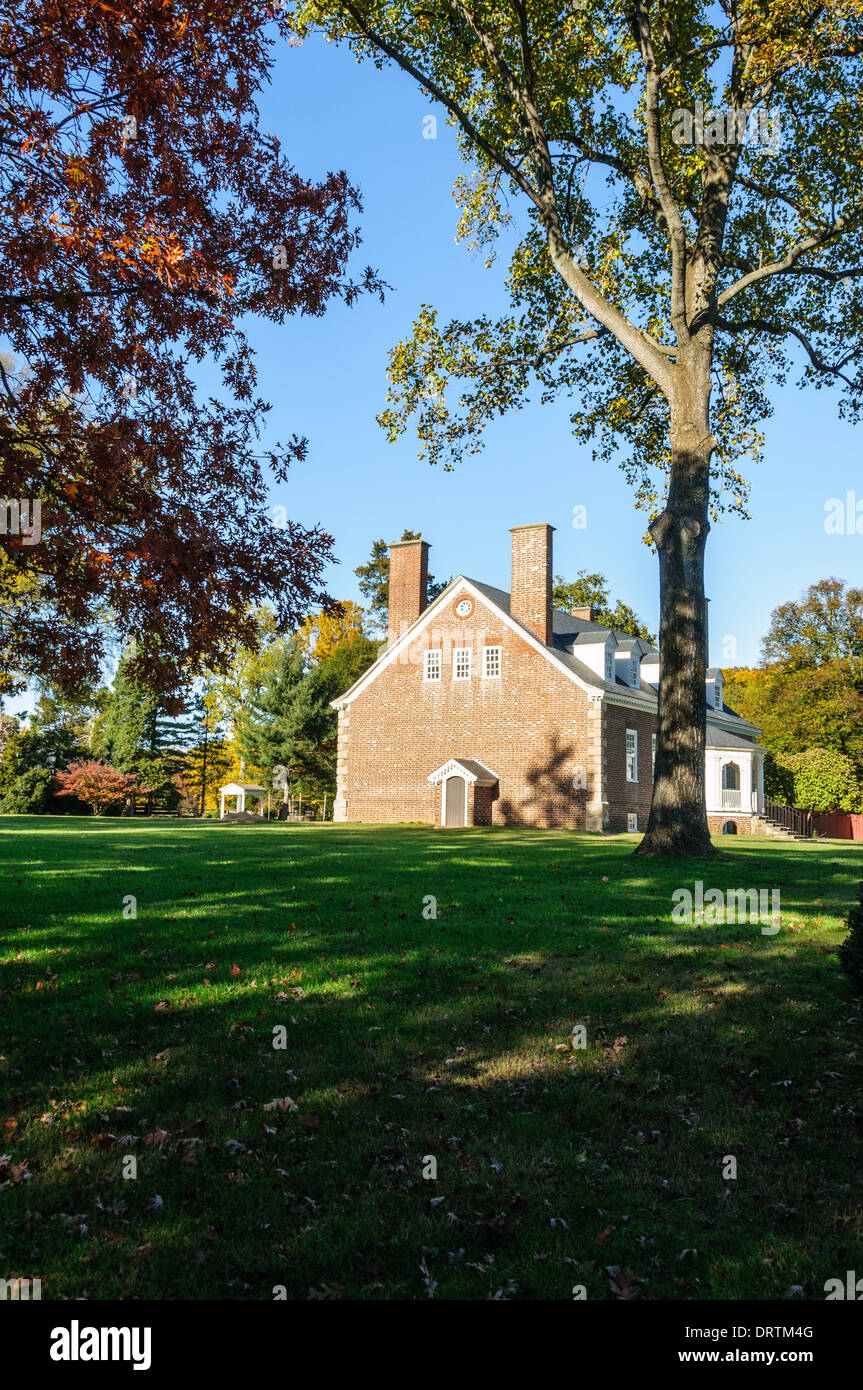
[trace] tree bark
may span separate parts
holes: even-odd
[[[671,403],[671,474],[665,511],[649,526],[658,551],[660,578],[660,621],[659,648],[661,655],[657,739],[652,804],[646,833],[635,853],[692,856],[715,854],[710,838],[705,801],[706,684],[707,662],[704,581],[704,556],[709,524],[709,464],[715,441],[709,430],[709,376],[702,371],[700,384],[686,383],[682,401]]]

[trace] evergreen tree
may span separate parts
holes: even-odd
[[[227,759],[225,749],[223,724],[212,700],[208,697],[210,693],[207,689],[194,692],[186,702],[188,736],[183,775],[199,816],[203,816],[207,808],[207,798],[219,779],[225,777]]]
[[[137,774],[139,788],[147,793],[150,808],[155,798],[171,806],[177,802],[175,779],[182,768],[184,752],[191,735],[190,720],[172,714],[162,697],[149,690],[134,678],[131,658],[123,658],[120,663],[94,739],[94,748],[99,757],[123,772]]]
[[[276,766],[287,766],[292,784],[298,780],[308,795],[334,789],[337,740],[337,715],[330,703],[366,671],[377,656],[377,645],[361,633],[353,634],[318,665],[307,666],[300,637],[289,639],[272,673],[264,679],[237,722],[238,745],[244,759],[270,776]]]
[[[53,773],[64,769],[84,755],[84,750],[72,730],[63,726],[53,729],[36,728],[13,733],[7,740],[0,756],[0,813],[10,814],[43,813],[50,809]]]

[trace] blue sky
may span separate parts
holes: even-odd
[[[437,305],[442,320],[503,310],[505,258],[490,270],[454,238],[457,214],[451,186],[461,170],[454,136],[438,110],[437,139],[423,139],[423,118],[436,110],[398,71],[357,64],[347,51],[312,38],[300,48],[280,47],[271,86],[262,95],[263,126],[277,135],[300,173],[313,177],[343,166],[361,193],[363,239],[354,268],[372,264],[392,287],[384,305],[368,297],[349,309],[335,304],[322,319],[295,319],[280,327],[262,321],[247,325],[258,356],[262,394],[274,404],[265,429],[270,440],[303,433],[310,441],[309,457],[271,498],[304,524],[319,522],[335,536],[339,563],[328,575],[329,590],[339,598],[360,598],[353,569],[366,560],[374,538],[398,539],[404,527],[418,528],[431,543],[430,567],[438,578],[461,572],[509,588],[509,527],[534,520],[555,526],[555,571],[573,578],[580,567],[605,572],[613,594],[633,606],[654,631],[659,627],[657,558],[642,544],[645,522],[618,467],[597,465],[571,435],[566,401],[554,407],[534,405],[494,425],[483,453],[449,473],[417,460],[417,441],[409,434],[391,446],[374,418],[385,403],[387,350],[406,334],[421,302]],[[863,536],[824,533],[825,501],[854,489],[863,498],[860,435],[840,419],[831,391],[801,393],[792,386],[777,395],[775,415],[767,424],[767,458],[752,474],[751,521],[730,518],[710,531],[707,566],[712,662],[725,665],[755,663],[772,608],[826,575],[860,583]],[[573,506],[587,506],[587,529],[572,529]],[[729,659],[726,636],[736,640],[736,660]]]

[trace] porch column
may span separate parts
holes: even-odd
[[[754,754],[750,754],[748,759],[741,759],[741,784],[740,807],[741,811],[751,810],[752,800],[752,790],[754,783],[753,773],[754,769]]]
[[[223,790],[221,793],[220,818],[224,818],[225,812],[225,793]]]

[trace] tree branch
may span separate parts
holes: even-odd
[[[760,318],[753,318],[737,321],[731,321],[719,318],[716,322],[716,328],[733,334],[752,331],[783,337],[792,335],[799,341],[806,351],[813,367],[819,372],[842,380],[849,386],[854,387],[856,383],[841,370],[852,358],[856,353],[849,354],[838,364],[827,363],[804,333],[795,326],[788,324],[779,324]]]
[[[640,49],[645,76],[646,129],[648,161],[653,185],[667,225],[671,248],[671,321],[680,344],[688,341],[689,333],[686,321],[686,234],[681,214],[668,183],[662,158],[660,126],[659,97],[660,83],[652,41],[648,15],[642,0],[636,0],[633,10],[633,33]]]
[[[749,286],[766,278],[792,270],[801,256],[825,243],[846,229],[853,218],[863,212],[863,199],[859,199],[851,208],[848,213],[842,215],[821,233],[805,238],[790,250],[783,259],[751,271],[719,295],[716,302],[717,307],[721,307]]]

